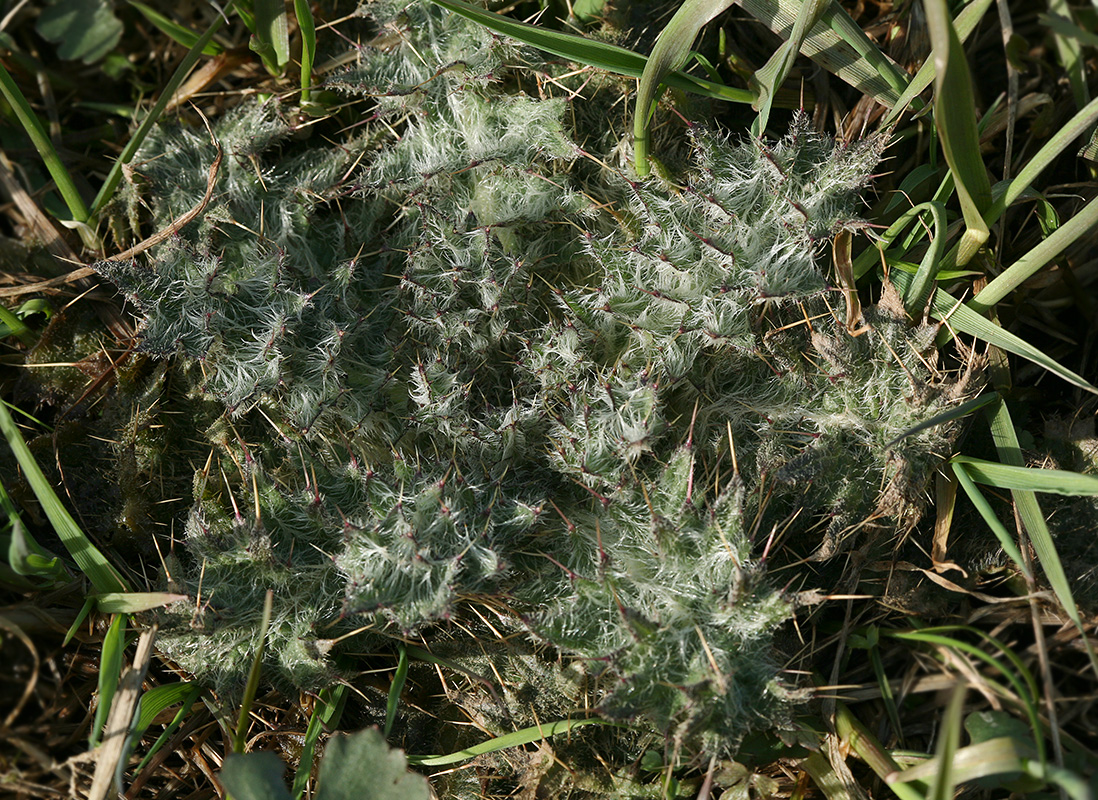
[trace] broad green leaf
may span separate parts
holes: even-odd
[[[113,3],[109,0],[55,0],[42,9],[36,24],[36,31],[44,38],[58,45],[58,55],[64,60],[81,60],[88,65],[103,58],[117,46],[124,29],[122,22],[115,16]]]
[[[579,20],[585,22],[593,20],[602,14],[606,4],[606,0],[577,0],[571,5],[573,15]]]
[[[255,18],[255,38],[252,43],[252,49],[260,54],[269,72],[273,75],[280,75],[290,61],[288,29],[288,16],[285,0],[254,0],[253,7]]]
[[[539,741],[554,735],[592,724],[611,725],[615,724],[596,718],[566,719],[524,729],[500,736],[452,754],[436,756],[408,756],[409,763],[425,766],[442,766],[456,763],[482,754]]]
[[[992,203],[990,182],[980,151],[971,76],[964,51],[949,14],[946,0],[927,0],[924,4],[935,64],[935,93],[934,106],[935,120],[942,149],[954,179],[966,226],[958,252],[956,266],[966,264],[987,241],[989,230],[983,216]]]
[[[8,550],[8,562],[16,574],[23,576],[36,576],[52,580],[64,578],[65,570],[58,557],[54,556],[40,546],[26,530],[21,520],[17,517],[11,525],[11,537]]]
[[[226,792],[235,800],[293,800],[283,781],[282,776],[286,765],[273,752],[263,751],[246,754],[231,753],[226,759],[219,778]]]
[[[989,710],[970,713],[965,718],[964,726],[972,744],[976,744],[993,739],[1008,736],[1024,741],[1030,736],[1030,731],[1021,720],[1005,711],[990,709]]]
[[[408,770],[404,753],[388,746],[379,732],[374,729],[367,729],[350,736],[340,735],[332,737],[326,746],[318,778],[317,800],[416,800],[431,800],[431,791],[425,778]]]

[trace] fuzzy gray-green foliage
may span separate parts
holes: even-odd
[[[377,5],[378,39],[333,86],[374,100],[376,128],[340,147],[294,148],[277,105],[244,105],[214,126],[226,156],[214,201],[199,222],[154,252],[149,265],[100,265],[143,311],[143,347],[158,355],[179,354],[193,397],[220,400],[227,414],[204,434],[215,454],[197,476],[184,562],[174,577],[206,601],[194,617],[192,604],[161,641],[182,664],[227,689],[245,673],[264,591],[278,590],[269,650],[274,676],[310,688],[332,679],[328,640],[359,625],[424,634],[480,597],[511,608],[514,627],[587,662],[604,686],[599,709],[613,718],[645,719],[689,749],[726,750],[748,729],[780,721],[789,700],[769,650],[772,631],[790,615],[786,599],[766,582],[755,534],[782,525],[802,534],[829,518],[833,545],[864,516],[909,514],[949,431],[928,431],[889,451],[888,440],[957,399],[957,389],[936,385],[926,364],[933,334],[882,307],[858,339],[827,312],[829,293],[816,259],[834,231],[855,223],[858,193],[879,156],[876,143],[839,147],[798,122],[783,141],[766,147],[695,130],[696,163],[680,186],[631,180],[586,162],[574,141],[600,141],[598,132],[568,129],[568,102],[527,96],[513,89],[526,73],[507,66],[531,55],[429,5]],[[145,146],[142,173],[160,226],[201,197],[213,149],[204,132],[165,127]],[[379,151],[369,143],[397,129]]]

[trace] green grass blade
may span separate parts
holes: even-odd
[[[894,734],[902,743],[903,737],[903,728],[889,678],[881,656],[879,627],[875,625],[870,625],[866,633],[866,643],[871,666],[881,692],[881,699],[885,707],[886,714]]]
[[[640,78],[634,113],[634,143],[635,169],[638,175],[643,177],[649,175],[648,152],[649,126],[666,75],[682,68],[689,59],[691,48],[701,29],[716,16],[732,5],[733,0],[685,0],[657,38]]]
[[[159,98],[127,143],[111,168],[91,207],[91,215],[96,218],[113,196],[122,177],[122,168],[130,162],[203,52],[223,23],[224,15],[218,15],[187,53],[163,89]],[[234,3],[230,0],[225,6],[224,13],[228,14]]]
[[[960,746],[964,703],[967,688],[964,683],[959,682],[954,691],[946,710],[940,729],[938,746],[936,750],[936,757],[939,767],[931,779],[927,800],[952,800],[957,781],[957,777],[953,760]]]
[[[991,204],[991,186],[980,151],[971,76],[964,51],[949,14],[946,0],[928,0],[924,3],[935,64],[935,95],[934,106],[935,120],[942,149],[954,179],[966,226],[958,252],[956,264],[948,263],[942,266],[949,268],[967,263],[987,240],[989,231],[983,216]]]
[[[276,76],[281,75],[290,59],[288,29],[288,17],[285,0],[253,0],[253,9],[255,16],[255,38],[252,43],[252,49],[259,53],[269,72]]]
[[[23,94],[4,66],[0,64],[0,90],[11,107],[21,125],[33,144],[54,181],[74,220],[79,223],[86,223],[90,217],[89,210],[74,183],[71,175],[62,161],[45,129]]]
[[[301,104],[305,105],[311,102],[312,73],[316,50],[316,31],[310,3],[306,0],[294,0],[294,7],[302,42],[301,69],[300,75],[301,93]]]
[[[830,0],[804,0],[799,10],[789,38],[774,54],[762,68],[755,73],[753,83],[759,98],[756,104],[759,113],[751,128],[753,138],[760,139],[764,136],[775,94],[789,74],[802,47],[811,29],[815,26],[830,3]]]
[[[957,784],[994,776],[1016,774],[1025,771],[1025,760],[1036,759],[1035,749],[1018,739],[1004,736],[974,744],[955,750],[950,766]],[[898,780],[907,781],[921,780],[932,781],[941,769],[941,762],[936,758],[906,770],[898,776]]]
[[[1092,234],[1098,224],[1098,198],[1092,200],[1070,219],[985,286],[967,305],[980,314],[992,307],[1081,238]]]
[[[128,592],[129,588],[124,579],[110,564],[102,553],[86,536],[61,502],[56,493],[38,466],[11,416],[6,403],[0,402],[0,427],[34,494],[58,536],[79,568],[89,579],[96,592]]]
[[[941,258],[945,243],[947,230],[944,204],[934,201],[922,204],[929,210],[933,219],[933,238],[920,264],[913,281],[904,296],[905,311],[913,318],[921,318],[934,285],[938,271],[941,265]]]
[[[999,399],[999,395],[993,391],[967,401],[938,414],[923,422],[908,429],[886,444],[890,448],[904,439],[921,432],[951,421],[962,418],[984,406]]]
[[[124,614],[117,614],[112,617],[111,625],[103,638],[98,677],[98,703],[89,737],[89,748],[95,748],[99,742],[110,711],[112,701],[120,681],[123,652],[125,648],[125,633],[128,617]]]
[[[1028,704],[1036,701],[1035,688],[1032,684],[1032,679],[1027,670],[1021,669],[1029,680],[1023,680],[1012,669],[1007,669],[1001,661],[975,645],[943,633],[958,630],[971,630],[966,627],[942,627],[904,631],[890,631],[885,634],[891,638],[911,642],[919,642],[956,650],[972,656],[990,666],[1004,676],[1017,696]],[[997,646],[1001,652],[1005,652],[1005,646],[984,633],[983,638],[990,640]],[[1017,660],[1016,654],[1010,654],[1015,656],[1012,663]]]
[[[1098,496],[1098,476],[1053,469],[1039,469],[1009,465],[966,456],[955,456],[953,462],[962,465],[967,473],[978,483],[1005,489],[1048,493],[1069,496]]]
[[[258,634],[258,642],[250,667],[235,731],[232,743],[232,752],[241,755],[244,751],[246,736],[249,725],[250,711],[259,687],[264,651],[272,614],[273,600],[273,592],[268,589],[265,599],[262,618]]]
[[[1045,575],[1065,612],[1080,632],[1093,668],[1098,675],[1098,659],[1090,645],[1081,617],[1045,518],[1033,491],[1011,489],[1017,511]],[[1022,468],[1025,464],[1014,426],[1006,402],[1000,402],[986,410],[990,420],[992,436],[1001,460],[1005,465]]]
[[[157,608],[176,602],[189,599],[187,595],[169,593],[165,592],[113,592],[92,595],[98,610],[103,613],[137,613]]]
[[[315,748],[321,732],[326,728],[330,728],[337,724],[347,700],[348,694],[348,686],[341,684],[320,691],[304,736],[298,769],[296,771],[291,793],[295,799],[304,796],[312,770]]]
[[[888,783],[893,793],[901,800],[924,800],[924,795],[914,787],[903,783],[893,783],[894,776],[900,775],[900,767],[874,734],[854,715],[844,703],[837,701],[834,719],[835,731],[842,741],[869,766],[880,779]]]
[[[1038,711],[1039,692],[1036,680],[1019,655],[1003,642],[980,629],[970,626],[937,626],[909,631],[889,632],[890,636],[907,641],[919,641],[943,647],[952,648],[976,657],[995,669],[1007,679],[1018,698],[1022,701],[1033,735],[1039,757],[1043,763],[1045,759],[1044,732]],[[958,638],[943,635],[960,631],[966,632],[979,637],[997,649],[1015,669],[1010,671],[997,659],[975,646]]]
[[[908,84],[908,76],[872,42],[862,29],[838,3],[833,1],[828,6],[805,40],[801,52],[825,69],[886,107],[893,107]],[[790,39],[803,0],[740,0],[739,5],[784,39]]]
[[[4,329],[0,329],[0,339],[10,335],[15,335],[26,347],[32,347],[35,343],[35,337],[28,326],[14,313],[4,305],[0,304],[0,325]]]
[[[1030,572],[1011,534],[1001,522],[991,506],[968,473],[964,465],[952,462],[951,465],[961,487],[977,510],[984,522],[997,538],[1004,552],[1026,577],[1031,577]]]
[[[542,28],[513,20],[459,0],[431,0],[438,5],[504,35],[509,36],[529,45],[569,60],[628,77],[639,79],[643,73],[647,60],[645,56],[621,47],[571,34]],[[667,86],[697,93],[712,98],[751,104],[756,99],[753,92],[737,89],[678,72],[673,72],[665,77],[664,82]]]
[[[1035,347],[964,305],[945,291],[938,289],[932,298],[930,314],[936,319],[947,320],[950,329],[973,336],[1039,365],[1066,381],[1089,392],[1098,394],[1098,389],[1076,373],[1064,367]],[[914,278],[901,270],[894,270],[889,276],[902,293]]]
[[[62,643],[63,648],[68,645],[87,617],[94,608],[94,601],[89,595],[85,600],[81,608],[78,612],[72,624],[67,631]]]
[[[944,245],[944,238],[940,233],[946,229],[938,225],[939,213],[944,214],[944,205],[938,201],[932,200],[909,208],[889,226],[878,238],[874,245],[866,248],[853,260],[853,273],[856,280],[881,263],[881,256],[909,226],[916,221],[921,214],[929,211],[934,218],[939,234],[934,240],[942,239]],[[929,261],[924,257],[916,274],[921,271],[928,274],[937,272],[940,265]],[[903,294],[906,298],[912,290],[909,286],[905,286]],[[929,293],[929,289],[925,286],[918,291]],[[927,300],[924,296],[923,303]]]
[[[49,585],[56,585],[64,581],[68,574],[59,558],[40,546],[27,530],[20,519],[16,518],[10,529],[10,539],[7,550],[8,564],[18,576],[43,578]]]
[[[195,684],[174,684],[178,685],[189,685],[192,690],[182,701],[182,706],[169,724],[152,745],[135,770],[135,773],[140,773],[180,726],[195,702],[201,694],[201,688]],[[141,712],[144,713],[144,705]]]
[[[617,74],[640,78],[647,60],[644,56],[622,47],[524,23],[490,12],[461,0],[431,0],[438,5],[499,33],[555,55]]]
[[[136,0],[128,0],[129,4],[138,10],[149,22],[174,41],[187,48],[192,48],[200,40],[200,35],[186,27],[177,23],[163,14],[147,5]],[[224,52],[224,48],[220,44],[210,41],[202,48],[201,53],[207,56],[217,56]]]
[[[1001,192],[995,192],[996,196],[985,217],[985,221],[990,225],[997,221],[1007,207],[1013,204],[1033,183],[1040,174],[1073,142],[1092,128],[1098,120],[1098,99],[1095,99],[1075,114],[1049,138]]]
[[[1087,83],[1086,66],[1082,51],[1081,42],[1073,36],[1064,34],[1063,29],[1076,27],[1072,21],[1070,8],[1066,0],[1048,0],[1049,15],[1059,23],[1051,29],[1063,69],[1068,78],[1077,107],[1082,108],[1090,99]]]
[[[884,120],[882,127],[886,128],[894,123],[908,106],[921,107],[919,96],[935,79],[937,75],[933,58],[926,60],[903,92]],[[953,27],[961,43],[966,41],[992,4],[994,0],[976,0],[964,8],[953,21]]]
[[[497,737],[452,754],[436,756],[408,756],[408,764],[424,766],[443,766],[460,762],[479,755],[540,741],[543,739],[589,725],[597,725],[620,726],[621,725],[596,718],[560,720],[524,729]]]
[[[401,645],[399,649],[399,655],[398,662],[387,699],[386,716],[383,731],[383,738],[388,739],[398,711],[400,699],[406,680],[408,669],[408,655],[406,647]]]
[[[201,687],[192,682],[179,682],[154,687],[143,694],[140,713],[135,716],[135,732],[139,738],[163,711],[175,705],[182,703],[186,705],[193,702],[201,691]]]

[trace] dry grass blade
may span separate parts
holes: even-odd
[[[173,221],[167,227],[125,251],[109,258],[105,261],[121,261],[131,259],[136,255],[147,250],[168,239],[200,215],[212,199],[223,154],[220,144],[215,139],[216,155],[208,171],[207,180],[207,186],[204,195],[196,205]]]
[[[138,643],[132,666],[122,679],[108,718],[104,740],[96,752],[96,766],[93,782],[88,794],[88,800],[105,800],[108,796],[120,765],[129,731],[142,691],[142,685],[151,657],[156,631],[154,627],[143,632]]]
[[[5,613],[0,613],[0,628],[19,640],[27,649],[33,659],[33,670],[29,678],[24,685],[22,694],[4,719],[2,725],[3,729],[10,729],[13,723],[17,719],[33,693],[37,684],[41,659],[33,641],[21,627]]]

